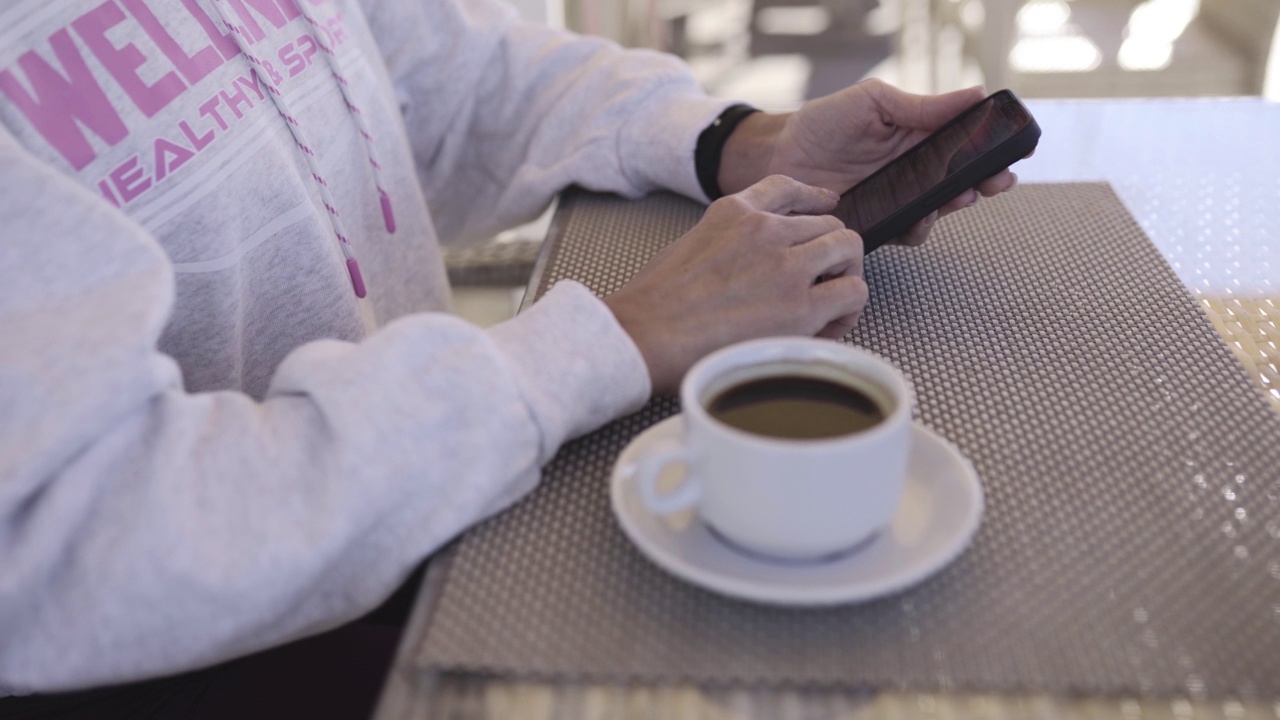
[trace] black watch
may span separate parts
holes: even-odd
[[[722,197],[723,193],[718,182],[718,177],[724,145],[738,124],[748,116],[760,110],[745,104],[735,104],[725,109],[698,137],[694,155],[696,174],[701,188],[711,201]]]

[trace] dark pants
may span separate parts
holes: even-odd
[[[380,608],[361,620],[323,634],[206,669],[139,683],[63,694],[0,698],[0,720],[47,718],[59,720],[195,720],[307,718],[363,720],[371,716],[392,660],[403,625],[421,576],[419,571]]]
[[[336,630],[208,669],[135,684],[63,694],[0,699],[0,719],[35,718],[114,720],[261,718],[367,718],[371,715],[400,635],[397,628],[369,623],[353,623]]]

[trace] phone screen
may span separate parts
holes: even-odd
[[[928,137],[842,196],[834,214],[850,228],[862,232],[874,227],[929,191],[949,175],[959,171],[971,162],[993,149],[1025,127],[1031,120],[1018,102],[1006,93],[998,93],[975,105],[935,134]],[[942,203],[952,198],[941,198]]]

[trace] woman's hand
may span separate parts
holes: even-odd
[[[718,177],[721,188],[727,193],[734,192],[769,174],[780,174],[842,194],[960,113],[985,97],[984,89],[976,87],[936,96],[912,95],[875,79],[864,81],[839,92],[810,101],[794,113],[779,115],[756,113],[743,120],[727,140]],[[937,218],[976,203],[980,196],[992,196],[1013,188],[1017,177],[1006,169],[961,194],[897,240],[908,245],[923,242]]]
[[[663,250],[626,285],[604,301],[637,345],[647,364],[655,392],[674,395],[686,370],[704,355],[735,342],[764,336],[795,335],[841,337],[852,328],[867,300],[867,287],[862,276],[862,238],[827,213],[834,208],[838,194],[782,176],[770,176],[738,193],[716,200],[693,230]]]

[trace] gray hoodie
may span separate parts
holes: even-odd
[[[536,214],[569,182],[633,196],[662,186],[701,199],[691,161],[696,136],[720,111],[675,59],[517,23],[510,9],[489,0],[11,0],[0,9],[0,388],[0,687],[12,692],[67,689],[143,678],[207,665],[335,626],[376,606],[421,558],[470,525],[528,493],[561,443],[643,403],[650,391],[642,359],[603,304],[580,285],[563,282],[528,313],[487,331],[450,316],[439,244],[479,237]]]

